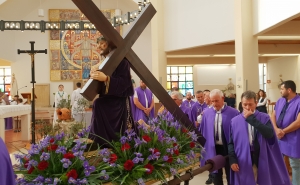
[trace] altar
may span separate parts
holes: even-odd
[[[30,134],[30,120],[31,106],[29,105],[3,105],[5,106],[0,106],[0,136],[3,140],[5,143],[5,120],[4,118],[19,116],[21,116],[21,122],[22,126],[21,135],[21,139],[26,141],[31,139]]]

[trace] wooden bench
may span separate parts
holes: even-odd
[[[35,114],[35,119],[38,120],[49,120],[49,123],[52,123],[53,121],[53,111],[49,111],[45,110],[46,111],[36,111]]]

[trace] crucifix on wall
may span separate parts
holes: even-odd
[[[155,15],[156,11],[152,4],[148,4],[141,12],[139,16],[132,25],[127,34],[125,34],[125,38],[123,39],[94,3],[90,0],[72,0],[85,16],[95,25],[97,29],[103,36],[111,41],[117,48],[112,56],[108,60],[104,65],[101,70],[107,75],[111,75],[116,68],[124,57],[126,57],[130,63],[130,65],[134,72],[146,83],[149,88],[153,93],[163,104],[173,116],[183,124],[186,128],[190,128],[194,130],[199,135],[198,142],[203,146],[205,142],[205,138],[203,138],[199,132],[185,114],[181,110],[172,99],[166,91],[157,80],[131,48],[139,36],[148,24],[154,15]],[[90,84],[87,89],[87,93],[82,94],[91,101],[99,91],[95,88],[99,82],[90,79],[88,84]]]
[[[22,50],[18,49],[18,54],[22,53],[26,53],[30,55],[31,57],[31,75],[32,79],[30,83],[32,83],[32,92],[31,99],[32,97],[31,108],[31,125],[32,131],[31,129],[32,137],[32,143],[35,144],[35,97],[36,99],[34,88],[36,82],[35,79],[35,68],[34,64],[35,64],[34,58],[35,54],[39,53],[43,53],[47,54],[47,49],[43,50],[34,50],[34,41],[30,41],[31,46],[31,50]]]

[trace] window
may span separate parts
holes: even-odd
[[[265,92],[266,90],[266,82],[267,80],[266,75],[267,71],[266,67],[267,67],[265,63],[261,64],[259,64],[259,85],[260,89],[264,90]]]
[[[170,91],[174,87],[178,87],[180,92],[184,95],[186,95],[187,92],[192,92],[190,93],[194,94],[193,77],[193,67],[191,66],[167,66],[167,90]]]
[[[2,68],[4,67],[0,68],[0,88],[1,92],[6,92],[4,93],[8,95],[9,96],[10,96],[10,92],[11,86],[10,88],[11,80],[11,69],[10,67]]]

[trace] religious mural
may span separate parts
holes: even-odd
[[[103,60],[104,59],[100,56],[96,41],[99,36],[101,36],[101,32],[94,30],[87,30],[83,31],[77,30],[69,30],[62,32],[58,30],[51,30],[49,39],[50,49],[50,81],[66,81],[83,80],[89,78],[89,74],[91,69],[97,69]],[[58,9],[60,10],[49,10],[49,17],[50,21],[87,21],[86,17],[78,10]],[[105,16],[109,19],[113,18],[116,10],[102,10]],[[120,34],[120,26],[116,29]]]

